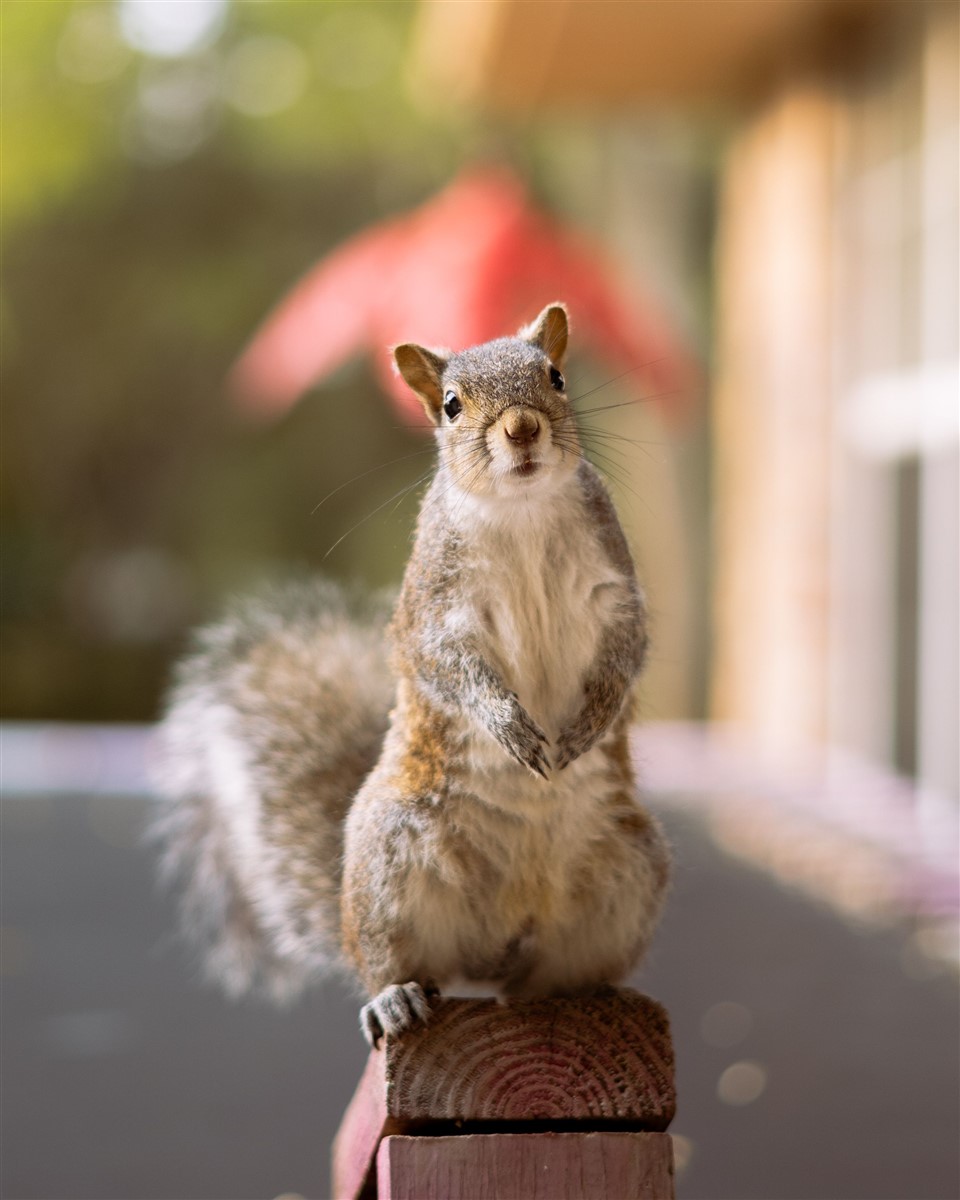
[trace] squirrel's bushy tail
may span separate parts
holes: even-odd
[[[193,651],[179,665],[160,732],[156,776],[163,803],[154,826],[165,876],[176,878],[186,932],[204,947],[207,972],[233,994],[260,989],[279,999],[295,995],[314,974],[340,966],[339,905],[343,822],[354,795],[379,755],[394,691],[383,644],[387,604],[354,603],[332,583],[319,581],[272,587],[238,604],[223,621],[199,631]]]

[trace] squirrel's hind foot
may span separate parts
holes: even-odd
[[[429,996],[438,994],[434,989],[426,989],[415,981],[404,984],[393,984],[384,989],[360,1010],[360,1023],[363,1034],[371,1047],[376,1048],[385,1033],[396,1037],[419,1022],[427,1023],[430,1017],[430,1007]]]

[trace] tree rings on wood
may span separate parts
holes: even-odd
[[[395,1130],[416,1122],[450,1121],[628,1123],[632,1128],[666,1129],[675,1112],[673,1056],[667,1013],[657,1002],[632,991],[610,989],[593,996],[498,1005],[495,1001],[449,999],[436,1002],[430,1023],[385,1042],[386,1113]]]

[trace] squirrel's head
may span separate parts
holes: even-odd
[[[413,344],[399,345],[392,351],[400,374],[417,394],[436,430],[442,462],[462,489],[480,495],[510,498],[541,488],[574,471],[581,453],[574,417],[561,368],[568,341],[568,316],[562,304],[551,304],[514,337],[501,338],[458,353],[427,349]]]

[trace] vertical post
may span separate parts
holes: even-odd
[[[495,1001],[443,1000],[436,1005],[430,1025],[387,1039],[372,1055],[335,1141],[333,1191],[339,1200],[467,1200],[471,1197],[550,1200],[673,1200],[672,1142],[666,1130],[675,1112],[673,1054],[667,1015],[659,1004],[635,992],[609,990],[591,997],[498,1005]]]

